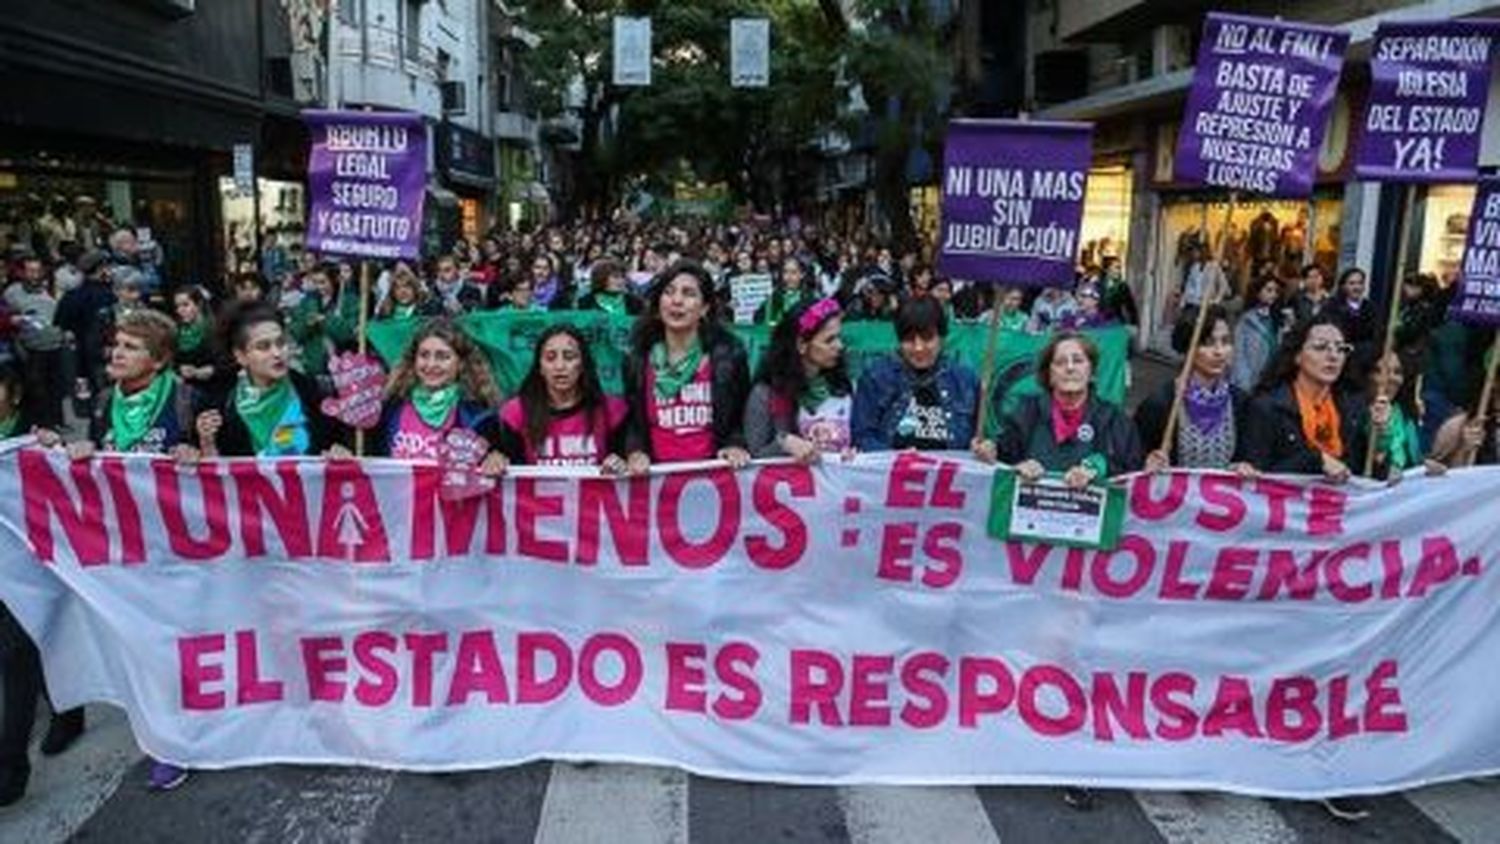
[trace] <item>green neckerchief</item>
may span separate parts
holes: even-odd
[[[1007,313],[1001,311],[1000,318],[1000,326],[1003,330],[1016,331],[1022,331],[1026,329],[1028,322],[1028,318],[1026,314],[1020,311]]]
[[[438,429],[442,427],[460,398],[460,389],[456,382],[435,390],[419,385],[412,389],[410,400],[420,419],[431,428]]]
[[[826,377],[820,373],[809,378],[798,402],[804,410],[810,413],[815,412],[832,394],[830,386]]]
[[[192,322],[179,324],[177,331],[177,352],[182,353],[192,353],[201,347],[206,335],[206,320],[199,319]]]
[[[233,397],[235,408],[249,431],[254,451],[258,454],[266,450],[276,427],[281,422],[294,395],[289,379],[284,377],[268,388],[259,388],[253,385],[248,375],[241,373]]]
[[[396,305],[394,309],[394,317],[403,319],[412,317],[415,313],[416,307],[414,303],[410,305]]]
[[[1408,419],[1399,405],[1393,405],[1390,421],[1381,436],[1380,448],[1387,456],[1391,471],[1400,472],[1410,467],[1420,457],[1419,443],[1416,425]]]
[[[653,345],[650,354],[650,361],[655,377],[655,391],[658,399],[668,399],[677,396],[685,385],[695,377],[703,355],[699,340],[695,337],[692,341],[686,355],[674,364],[669,362],[664,340]]]
[[[602,290],[595,293],[594,300],[598,308],[607,313],[618,316],[622,316],[627,314],[624,292]]]
[[[20,420],[21,413],[17,412],[4,419],[0,419],[0,439],[9,438],[14,434]]]
[[[170,374],[163,372],[154,377],[148,386],[132,395],[125,395],[116,385],[110,406],[111,424],[115,449],[127,452],[140,441],[160,414],[172,389],[173,380]]]

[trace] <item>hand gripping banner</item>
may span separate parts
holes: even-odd
[[[704,465],[633,480],[519,470],[483,497],[444,501],[437,467],[386,461],[209,462],[186,470],[165,461],[111,456],[82,464],[29,448],[0,456],[0,595],[41,646],[49,687],[59,708],[100,700],[124,706],[143,750],[198,769],[277,762],[355,764],[418,770],[459,770],[551,757],[671,764],[714,776],[806,783],[1065,783],[1136,788],[1211,789],[1296,797],[1387,790],[1500,771],[1500,715],[1489,692],[1500,651],[1500,522],[1480,502],[1500,500],[1500,469],[1476,469],[1384,487],[1334,488],[1285,480],[1184,473],[1128,480],[1129,512],[1114,552],[1001,543],[985,532],[994,470],[949,455],[880,455],[810,468],[762,463],[738,473]]]

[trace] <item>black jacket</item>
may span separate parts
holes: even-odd
[[[1143,451],[1150,453],[1160,446],[1175,393],[1175,383],[1169,380],[1147,396],[1137,408],[1135,414],[1135,422]],[[1236,441],[1231,461],[1236,462],[1244,460],[1244,447],[1248,424],[1248,396],[1238,388],[1230,385],[1232,411],[1235,424]],[[1181,465],[1176,441],[1171,444],[1169,457],[1173,466]],[[1179,414],[1178,425],[1184,424],[1185,410]]]
[[[1321,454],[1307,443],[1303,433],[1299,407],[1290,385],[1283,383],[1268,392],[1257,395],[1249,403],[1245,436],[1241,438],[1240,447],[1245,460],[1261,472],[1322,475],[1323,467]],[[1335,387],[1335,401],[1340,417],[1340,435],[1344,450],[1341,460],[1354,472],[1362,471],[1366,444],[1362,421],[1367,412],[1359,396]]]
[[[704,346],[709,357],[713,404],[713,436],[716,450],[732,447],[747,448],[743,430],[743,414],[750,386],[750,374],[747,354],[741,342],[727,331],[716,328],[704,340]],[[650,364],[643,355],[629,354],[624,362],[622,376],[624,395],[629,404],[625,438],[626,454],[642,451],[654,458],[650,444],[651,423],[647,412],[645,367]]]
[[[1135,427],[1122,409],[1091,394],[1087,402],[1084,423],[1079,435],[1062,443],[1056,442],[1051,429],[1052,400],[1050,396],[1034,394],[1021,398],[1012,412],[1002,416],[996,441],[998,457],[1003,462],[1014,465],[1030,459],[1036,460],[1050,472],[1063,472],[1079,464],[1092,453],[1103,455],[1107,465],[1107,475],[1111,477],[1138,470],[1142,464],[1141,446]]]
[[[321,409],[321,395],[314,381],[295,369],[287,373],[307,420],[312,452],[307,456],[318,456],[335,444],[347,444],[346,432],[340,423],[324,415]],[[236,410],[232,388],[218,407],[223,417],[223,424],[217,436],[216,444],[219,454],[226,457],[254,457],[256,453],[248,427]]]
[[[1357,311],[1352,310],[1347,300],[1340,295],[1326,302],[1323,312],[1336,320],[1341,327],[1347,342],[1363,348],[1367,348],[1381,341],[1384,324],[1375,302],[1368,299],[1364,300]]]

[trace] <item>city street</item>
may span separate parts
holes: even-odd
[[[512,769],[437,775],[341,768],[280,766],[198,773],[174,793],[148,794],[144,789],[146,763],[132,744],[118,710],[90,706],[90,732],[65,755],[36,764],[31,792],[22,804],[0,811],[0,841],[12,844],[72,841],[106,844],[189,842],[505,842],[762,844],[766,842],[1077,842],[1200,844],[1341,844],[1345,842],[1495,842],[1500,824],[1500,782],[1460,782],[1371,799],[1372,818],[1352,825],[1336,821],[1315,804],[1202,793],[1103,791],[1091,813],[1069,809],[1055,788],[997,787],[795,787],[714,780],[663,768],[537,762]]]

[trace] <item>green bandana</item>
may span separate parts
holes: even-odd
[[[699,341],[695,338],[686,355],[674,364],[668,362],[667,351],[664,342],[658,342],[651,348],[650,361],[655,377],[655,391],[658,398],[667,399],[677,396],[685,385],[695,377],[703,355]]]
[[[0,421],[0,439],[9,438],[14,434],[20,420],[20,413],[16,413],[7,418]]]
[[[623,291],[600,291],[595,293],[594,300],[599,309],[607,313],[618,316],[626,315],[626,306]]]
[[[826,378],[820,374],[810,378],[804,388],[799,403],[804,410],[810,413],[815,412],[831,395],[831,389]]]
[[[413,388],[411,394],[411,401],[420,419],[431,428],[437,429],[442,427],[460,399],[460,391],[457,384],[453,383],[435,390],[419,385]]]
[[[1028,323],[1028,318],[1026,314],[1019,311],[1008,313],[1000,313],[1000,326],[1003,330],[1016,331],[1024,331]]]
[[[413,303],[413,305],[397,305],[394,310],[394,317],[403,319],[412,317],[415,313],[416,307]]]
[[[1383,434],[1380,446],[1387,456],[1392,471],[1401,472],[1419,462],[1421,454],[1416,426],[1407,418],[1400,405],[1393,405],[1390,421]]]
[[[274,430],[284,417],[287,409],[294,396],[289,379],[283,378],[269,388],[259,388],[253,385],[248,375],[241,373],[233,397],[235,408],[248,429],[255,452],[259,454],[269,447]]]
[[[177,334],[177,352],[182,353],[192,353],[202,346],[206,333],[206,321],[200,319],[193,322],[178,325]]]
[[[140,442],[160,414],[172,389],[173,379],[169,374],[161,373],[156,376],[146,388],[127,396],[116,386],[110,405],[111,425],[115,449],[126,452]]]

